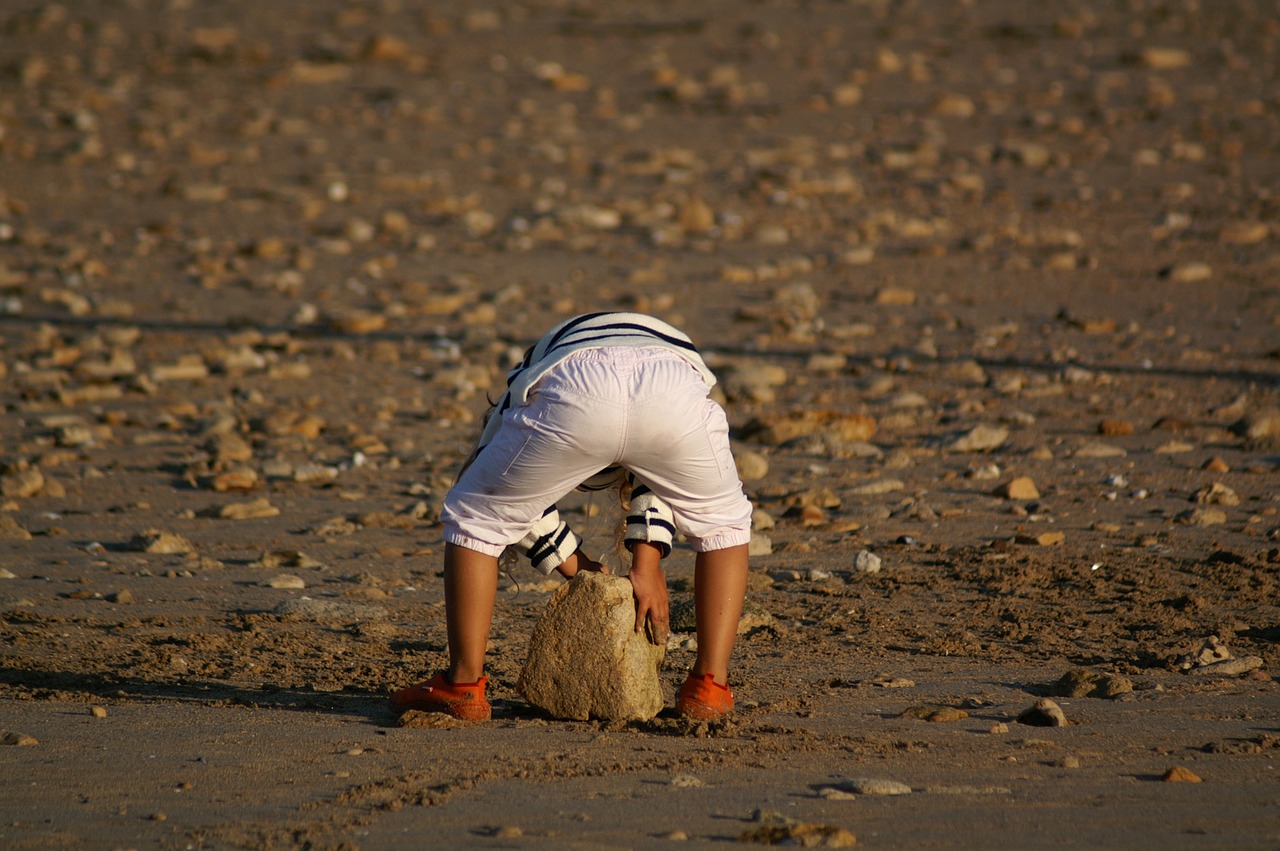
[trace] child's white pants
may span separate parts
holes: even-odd
[[[583,350],[568,356],[537,382],[526,406],[506,410],[499,430],[447,495],[442,513],[446,542],[494,556],[521,538],[548,508],[590,476],[613,464],[624,466],[671,508],[676,526],[699,553],[749,543],[752,508],[742,489],[730,448],[727,422],[723,409],[709,398],[709,388],[696,368],[667,348],[617,348]]]

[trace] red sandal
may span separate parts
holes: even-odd
[[[491,716],[491,707],[485,696],[487,677],[482,677],[474,683],[452,683],[445,672],[441,672],[424,682],[393,693],[390,697],[391,706],[398,712],[413,710],[444,713],[462,720],[489,720]]]
[[[734,703],[733,695],[728,686],[716,683],[711,673],[700,675],[690,674],[677,694],[676,710],[679,715],[687,719],[707,721],[717,720],[732,712]]]

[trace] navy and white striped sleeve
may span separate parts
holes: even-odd
[[[515,546],[524,552],[529,558],[533,568],[548,575],[567,560],[581,545],[582,540],[560,517],[557,509],[553,504]]]
[[[633,479],[633,487],[630,500],[630,510],[627,517],[624,543],[629,551],[636,542],[646,542],[660,548],[660,557],[664,558],[670,553],[675,535],[674,516],[669,506],[654,494],[643,484]]]

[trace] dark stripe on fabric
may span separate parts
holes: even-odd
[[[627,525],[633,526],[657,527],[666,530],[674,535],[675,527],[670,523],[658,517],[643,515],[630,515],[627,519]]]

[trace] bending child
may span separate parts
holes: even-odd
[[[664,641],[669,627],[669,600],[661,561],[670,551],[675,531],[681,531],[695,551],[696,660],[676,699],[680,715],[709,721],[733,710],[727,670],[745,596],[752,509],[736,473],[724,410],[708,396],[715,379],[687,335],[657,318],[635,313],[592,313],[563,321],[540,339],[508,374],[507,387],[443,507],[445,590],[449,667],[425,682],[392,694],[394,709],[436,711],[471,720],[487,720],[492,713],[485,694],[484,657],[496,598],[499,558],[510,545],[525,551],[535,568],[571,577],[579,571],[604,569],[581,550],[581,540],[561,519],[554,503],[578,486],[596,490],[627,475],[633,487],[624,540],[630,555],[637,630],[647,629],[653,640]]]

